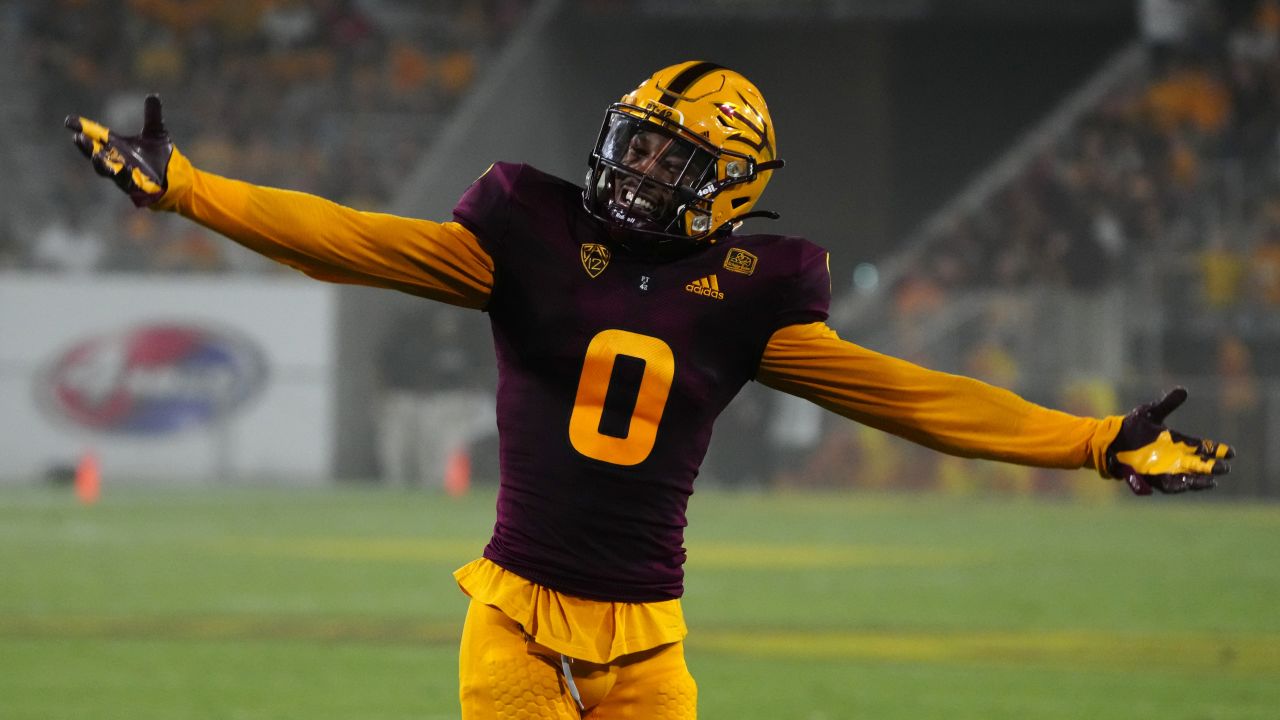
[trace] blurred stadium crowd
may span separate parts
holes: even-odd
[[[258,183],[313,192],[362,209],[381,209],[496,47],[523,16],[530,0],[450,0],[423,4],[401,0],[247,0],[225,3],[214,0],[58,0],[8,4],[3,17],[19,47],[10,48],[40,127],[54,131],[68,112],[83,114],[130,133],[140,125],[142,95],[155,91],[167,100],[166,117],[183,151],[202,167]],[[0,265],[58,272],[128,271],[187,272],[270,271],[272,264],[230,248],[204,230],[173,217],[135,212],[84,170],[80,157],[68,152],[62,132],[39,133],[58,145],[30,147],[46,170],[24,183],[26,193],[0,228]]]
[[[928,261],[914,270],[899,289],[902,303],[930,305],[956,288],[1017,288],[1040,285],[1097,288],[1130,273],[1132,265],[1153,254],[1199,256],[1206,299],[1215,306],[1252,298],[1275,305],[1280,299],[1280,1],[1261,0],[1233,20],[1215,3],[1182,3],[1198,9],[1175,37],[1148,38],[1148,62],[1085,114],[1062,136],[975,211],[961,215],[933,239]]]
[[[530,0],[454,0],[422,4],[398,0],[250,0],[230,4],[204,0],[57,0],[47,3],[13,3],[5,21],[18,26],[20,72],[38,92],[35,117],[53,123],[68,111],[94,115],[115,128],[137,125],[141,94],[155,89],[168,99],[170,125],[183,128],[179,143],[202,167],[265,184],[309,191],[361,208],[381,208],[489,55],[525,13]],[[929,313],[958,288],[1017,288],[1043,284],[1088,288],[1105,285],[1151,251],[1191,253],[1207,300],[1216,307],[1251,300],[1280,305],[1280,1],[1262,0],[1234,25],[1208,2],[1183,37],[1152,45],[1150,64],[1114,91],[975,211],[957,217],[932,240],[930,252],[895,288],[900,311]],[[134,213],[106,193],[67,152],[48,152],[43,159],[54,168],[32,182],[53,184],[31,192],[0,230],[0,267],[34,268],[58,272],[266,270],[270,264],[228,252],[202,230],[167,218]],[[85,221],[118,214],[119,223]]]

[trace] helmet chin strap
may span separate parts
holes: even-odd
[[[756,218],[766,218],[772,220],[776,220],[780,219],[780,214],[774,211],[766,210],[758,210],[749,212],[731,219],[729,222],[734,224],[739,223],[747,219]]]
[[[780,214],[776,212],[767,210],[756,210],[735,217],[724,223],[716,232],[711,234],[708,239],[708,243],[715,244],[720,239],[729,235],[732,231],[737,229],[745,220],[755,218],[764,218],[772,220],[779,220]]]

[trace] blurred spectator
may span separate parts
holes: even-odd
[[[1199,27],[1204,23],[1209,4],[1206,0],[1140,0],[1137,4],[1139,28],[1142,39],[1149,49],[1154,64],[1161,64],[1168,58],[1181,52],[1193,44]]]
[[[378,444],[380,466],[384,483],[405,486],[419,484],[432,458],[427,455],[424,444],[419,441],[426,431],[422,426],[421,407],[430,386],[429,370],[432,358],[433,345],[429,331],[429,320],[424,310],[413,313],[404,313],[393,323],[382,344],[378,359],[380,390]]]
[[[1280,223],[1267,228],[1260,241],[1251,254],[1249,262],[1250,281],[1256,296],[1261,302],[1270,307],[1280,307]]]
[[[8,270],[17,268],[22,257],[21,250],[13,240],[12,236],[2,228],[0,228],[0,270]]]
[[[1150,85],[1142,99],[1143,106],[1156,130],[1167,134],[1187,126],[1202,134],[1215,135],[1224,129],[1229,118],[1231,97],[1214,64],[1206,61],[1180,60]]]
[[[301,0],[276,0],[267,5],[260,17],[260,29],[269,49],[277,51],[285,51],[306,45],[318,37],[318,19],[310,4]]]
[[[972,377],[1003,388],[1017,388],[1021,379],[1021,372],[1016,357],[1008,348],[1007,344],[994,335],[990,333],[971,348],[966,355],[962,372]],[[996,320],[988,322],[988,329],[1000,322]]]
[[[773,462],[772,484],[783,486],[794,485],[798,475],[804,472],[804,464],[822,437],[823,411],[819,406],[797,397],[781,393],[774,393],[772,399],[772,406],[765,429],[765,440]]]
[[[123,205],[118,216],[119,226],[122,230],[116,241],[112,245],[102,265],[103,270],[126,272],[150,269],[160,253],[160,240],[159,235],[160,215],[148,212],[136,212],[131,206]]]
[[[172,234],[154,261],[152,267],[163,272],[178,273],[208,273],[224,271],[227,267],[223,253],[225,243],[209,231],[197,225],[186,223]]]
[[[1267,427],[1260,384],[1255,373],[1252,350],[1239,335],[1230,331],[1222,331],[1216,341],[1217,353],[1215,369],[1221,383],[1217,396],[1217,412],[1213,422],[1231,437],[1237,453],[1237,463],[1252,470],[1255,486],[1250,489],[1264,495],[1271,487],[1265,472],[1264,452],[1268,442],[1263,429]]]
[[[701,477],[709,476],[722,486],[738,489],[751,488],[766,488],[771,478],[771,456],[768,444],[760,441],[765,435],[769,418],[768,411],[772,393],[764,392],[753,382],[742,389],[716,421],[716,433],[713,437]]]
[[[1231,307],[1240,300],[1246,268],[1244,258],[1238,253],[1228,247],[1224,233],[1219,232],[1215,234],[1209,246],[1202,255],[1200,260],[1202,272],[1202,301],[1207,308],[1218,309]]]
[[[1114,385],[1104,378],[1091,377],[1073,379],[1063,384],[1058,405],[1064,412],[1089,417],[1103,417],[1124,412]],[[1123,484],[1116,482],[1100,480],[1094,470],[1083,469],[1076,472],[1082,476],[1079,482],[1068,482],[1056,474],[1047,480],[1056,488],[1063,489],[1076,499],[1092,503],[1110,502],[1121,495]]]
[[[942,285],[926,262],[916,269],[909,271],[900,281],[895,289],[894,298],[894,314],[905,321],[910,322],[936,311],[946,302],[946,296]]]
[[[473,80],[475,72],[475,59],[473,54],[465,50],[456,50],[443,56],[439,62],[439,75],[441,87],[447,97],[457,97],[470,85]]]
[[[911,464],[909,459],[923,455],[918,447],[882,431],[857,423],[838,422],[831,424],[802,469],[787,478],[790,482],[842,488],[861,488],[878,490],[919,488],[925,473]]]
[[[434,70],[431,60],[414,44],[402,41],[395,41],[389,51],[390,79],[390,88],[399,98],[409,98],[425,92]]]
[[[105,239],[93,226],[85,210],[73,203],[64,208],[62,213],[36,233],[32,246],[31,257],[36,268],[58,272],[75,273],[87,273],[96,270],[106,253]]]

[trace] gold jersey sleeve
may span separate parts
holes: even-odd
[[[756,379],[762,384],[809,400],[840,415],[952,455],[1055,468],[1093,467],[1105,476],[1105,451],[1117,434],[1123,417],[1113,416],[1101,419],[1080,417],[1036,405],[1011,392],[965,377],[931,370],[848,343],[823,322],[786,326],[773,334],[763,354]]]
[[[484,308],[493,285],[494,263],[472,232],[456,222],[441,223],[386,214],[358,211],[310,194],[254,185],[198,170],[175,148],[168,169],[169,188],[154,208],[174,211],[257,252],[320,280],[389,288],[467,308]]]

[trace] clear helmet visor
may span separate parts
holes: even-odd
[[[622,112],[612,111],[607,115],[595,156],[595,198],[597,205],[610,220],[624,227],[667,233],[684,234],[681,225],[686,211],[699,205],[696,192],[714,172],[715,156],[708,150],[658,125]]]

